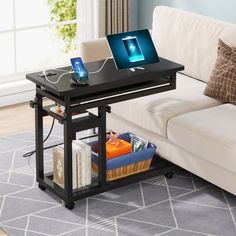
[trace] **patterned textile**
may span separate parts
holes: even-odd
[[[222,100],[226,102],[230,102],[231,103],[236,104],[236,48],[232,47],[231,47],[226,44],[220,39],[219,38],[218,49],[218,57],[210,79],[204,92],[205,95]]]

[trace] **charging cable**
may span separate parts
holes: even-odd
[[[105,65],[109,59],[112,59],[112,57],[110,57],[106,59],[99,70],[93,72],[89,72],[89,74],[94,74],[98,73],[103,70],[103,69]]]
[[[63,75],[62,73],[56,81],[53,81],[49,80],[47,74],[46,76],[46,71],[43,71],[44,76],[47,81],[52,84],[56,85],[64,75],[75,73],[72,71],[68,72],[68,71],[63,73]]]
[[[49,80],[47,74],[46,76],[46,71],[44,71],[42,72],[46,80],[50,83],[54,85],[55,85],[59,82],[62,77],[68,74],[72,74],[75,72],[73,71],[68,71],[61,69],[55,69],[53,70],[63,71],[64,73],[60,75],[58,79],[55,81],[53,81]],[[102,71],[105,65],[109,59],[112,59],[112,57],[110,57],[106,59],[102,65],[101,68],[96,71],[90,72],[87,73],[89,74],[94,74],[98,73]]]

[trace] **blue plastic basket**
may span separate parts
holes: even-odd
[[[122,156],[107,160],[106,162],[107,174],[107,180],[113,180],[131,175],[145,171],[149,169],[153,157],[156,151],[156,145],[152,144],[153,143],[148,143],[148,145],[147,149],[136,152],[130,153]],[[92,147],[93,152],[92,157],[92,166],[94,171],[98,173],[98,162],[99,158],[97,152],[98,146],[97,142],[89,143]],[[125,133],[120,135],[119,134],[119,139],[122,139],[128,142],[131,142],[130,138],[131,138],[132,133]]]

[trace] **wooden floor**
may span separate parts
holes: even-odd
[[[0,228],[0,236],[8,236],[10,235],[5,232]]]
[[[34,121],[34,109],[30,108],[29,103],[22,103],[24,104],[15,105],[7,107],[0,108],[0,137],[4,137],[26,131],[33,130],[35,126]],[[53,118],[47,117],[45,118],[44,119],[45,124],[51,124]],[[46,101],[46,103],[50,103],[48,102]]]

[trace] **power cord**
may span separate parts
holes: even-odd
[[[75,73],[73,72],[75,71],[68,71],[60,69],[53,69],[55,70],[64,71],[64,73],[60,75],[58,79],[55,81],[53,81],[49,80],[45,70],[42,72],[46,80],[50,83],[54,85],[56,85],[64,75],[71,74]],[[105,65],[109,59],[112,59],[112,57],[108,57],[110,58],[106,58],[106,59],[102,65],[101,68],[96,71],[90,72],[87,74],[94,74],[98,73],[103,70],[103,69]]]
[[[49,80],[47,74],[46,75],[46,70],[42,71],[43,74],[45,78],[48,82],[53,84],[57,84],[61,78],[63,76],[68,73],[68,74],[73,71],[64,70],[66,69],[64,69],[56,68],[52,70],[60,71],[64,72],[59,78],[56,82]]]
[[[56,85],[64,75],[75,73],[71,71],[69,72],[65,72],[59,76],[59,77],[55,82],[48,79],[48,76],[46,75],[46,71],[43,71],[44,76],[47,81],[52,84]]]
[[[47,141],[51,134],[53,130],[55,122],[55,118],[53,118],[53,119],[50,130],[47,136],[43,141],[44,144],[46,141]],[[35,151],[37,150],[33,150],[33,151],[28,152],[23,155],[24,158],[30,157],[37,152]],[[44,150],[54,147],[52,146],[56,146],[54,145],[46,147],[42,150]]]
[[[104,67],[106,63],[109,59],[112,59],[112,57],[110,57],[106,59],[99,70],[93,72],[89,72],[89,74],[95,74],[100,72],[100,70],[101,72]]]

